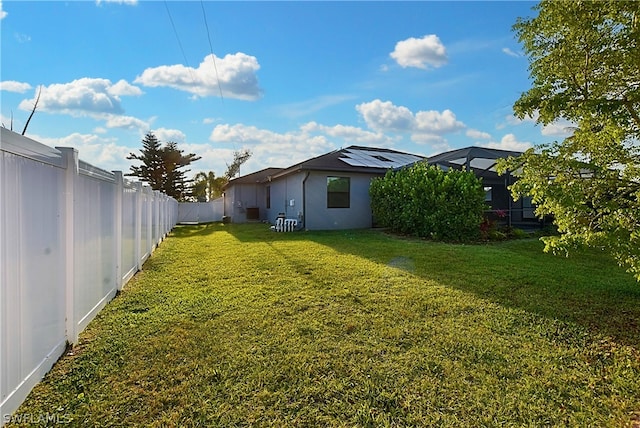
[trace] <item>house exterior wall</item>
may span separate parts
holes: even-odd
[[[304,225],[307,230],[357,229],[368,228],[372,227],[372,213],[370,204],[369,191],[371,180],[376,175],[366,174],[357,174],[331,171],[315,172],[310,173],[306,181],[305,208],[306,217]],[[327,208],[327,177],[350,177],[350,208]]]
[[[306,172],[300,171],[300,172],[282,177],[265,184],[263,190],[263,206],[265,206],[266,218],[270,223],[275,224],[278,213],[284,213],[287,218],[294,218],[301,222],[303,221],[303,187],[305,183]],[[270,208],[266,208],[266,186],[270,186]]]
[[[235,184],[226,189],[224,201],[225,206],[224,215],[231,217],[232,223],[244,223],[248,221],[247,212],[258,208],[258,220],[265,220],[267,217],[265,206],[265,189],[263,184]]]

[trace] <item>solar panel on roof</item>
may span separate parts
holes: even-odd
[[[352,150],[344,150],[345,157],[339,158],[350,165],[356,166],[355,163],[359,166],[382,168],[394,168],[409,164],[420,160],[421,158],[417,156],[407,154],[383,151],[350,149]]]
[[[354,159],[348,158],[338,158],[342,161],[352,166],[367,166],[366,164],[360,161]]]

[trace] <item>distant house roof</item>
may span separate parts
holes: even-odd
[[[419,161],[425,159],[425,157],[401,152],[390,149],[363,147],[359,146],[351,146],[346,148],[333,151],[329,153],[312,158],[294,165],[279,172],[273,175],[274,178],[284,176],[296,172],[306,170],[320,170],[342,172],[384,173],[388,170]]]
[[[232,179],[224,186],[225,188],[231,185],[240,184],[252,184],[261,183],[267,181],[272,176],[278,173],[284,169],[282,168],[267,168],[262,170]]]
[[[474,146],[455,150],[428,157],[427,162],[432,165],[437,165],[445,169],[452,168],[459,169],[463,167],[473,171],[480,176],[497,175],[495,167],[497,159],[504,158],[511,156],[520,156],[522,152],[504,150],[479,147]]]

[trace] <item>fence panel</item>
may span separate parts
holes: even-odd
[[[77,332],[82,331],[99,310],[115,295],[119,283],[116,277],[116,264],[114,247],[116,243],[115,228],[115,213],[113,206],[116,199],[116,188],[113,174],[105,172],[100,175],[88,173],[86,169],[81,167],[79,173],[75,176],[74,191],[74,286],[76,298],[74,304]]]
[[[221,221],[224,215],[224,198],[221,197],[209,202],[197,202],[193,203],[185,202],[180,202],[178,206],[178,218],[177,223],[188,224],[194,224]]]
[[[1,415],[11,412],[24,400],[31,389],[51,367],[65,348],[65,270],[63,240],[63,219],[64,209],[62,196],[58,189],[63,184],[64,172],[59,166],[41,162],[2,150],[0,216],[2,221],[0,315],[0,391]],[[35,149],[26,145],[25,149]]]
[[[121,172],[108,172],[79,160],[77,150],[69,148],[51,148],[0,127],[0,223],[2,240],[0,246],[0,423],[4,423],[62,354],[67,343],[76,343],[79,334],[101,309],[132,276],[176,223],[178,206],[176,201],[141,184],[124,182]]]

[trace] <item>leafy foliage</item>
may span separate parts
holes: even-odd
[[[370,187],[371,205],[376,220],[381,224],[397,232],[446,241],[465,241],[474,240],[479,237],[480,225],[486,206],[484,202],[484,191],[480,181],[472,172],[454,170],[444,171],[439,168],[422,163],[418,163],[410,167],[395,171],[388,171],[385,177],[374,179]]]
[[[134,176],[149,184],[152,189],[161,191],[168,195],[180,201],[185,200],[189,194],[190,181],[185,177],[189,169],[183,169],[201,157],[194,154],[184,155],[175,142],[168,142],[164,147],[152,132],[148,132],[142,142],[143,147],[140,154],[130,153],[127,159],[141,161],[143,165],[135,165],[130,167],[131,172],[126,176]]]
[[[191,190],[193,198],[200,202],[211,201],[221,196],[224,188],[228,182],[239,174],[241,165],[248,161],[252,154],[250,150],[244,149],[233,153],[234,158],[231,164],[227,164],[227,169],[223,176],[217,178],[214,171],[204,172],[199,172],[194,178]]]
[[[519,158],[501,162],[501,170],[511,170],[521,177],[511,188],[514,198],[529,194],[537,205],[537,215],[553,214],[561,236],[544,238],[546,251],[567,251],[580,245],[602,248],[610,252],[640,280],[640,65],[640,3],[612,1],[592,2],[586,1],[564,2],[543,1],[536,8],[540,15],[531,19],[519,19],[514,28],[529,58],[533,87],[522,95],[513,108],[520,118],[537,116],[540,123],[548,124],[562,118],[576,123],[575,133],[564,141],[541,147],[538,151],[530,150]]]
[[[192,195],[197,201],[202,202],[211,201],[221,196],[223,191],[223,188],[228,181],[225,177],[216,177],[213,171],[206,172],[199,172],[194,178],[194,182],[192,191]]]
[[[244,149],[240,151],[234,151],[234,158],[231,164],[227,166],[227,170],[223,176],[228,180],[230,180],[240,173],[240,169],[241,165],[245,163],[252,155],[251,151],[247,149]]]

